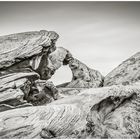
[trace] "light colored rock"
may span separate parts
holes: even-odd
[[[103,76],[98,71],[91,69],[84,64],[78,60],[74,58],[73,57],[71,53],[67,50],[61,47],[58,47],[55,51],[49,54],[48,59],[48,70],[49,68],[51,72],[49,72],[53,74],[51,75],[50,73],[50,78],[55,72],[55,71],[63,65],[65,65],[69,64],[69,66],[72,72],[73,76],[72,81],[66,85],[59,85],[59,87],[72,88],[87,88],[98,87],[102,86],[103,82]]]
[[[139,109],[137,108],[140,103],[140,88],[136,85],[132,86],[115,86],[99,88],[94,88],[86,90],[78,94],[77,96],[73,96],[55,101],[46,106],[33,107],[29,107],[18,109],[11,110],[0,113],[0,138],[139,138],[139,127],[140,129],[139,122],[140,118]]]
[[[24,97],[28,96],[28,95],[30,91],[31,82],[27,79],[30,78],[34,77],[38,78],[40,76],[36,73],[33,72],[29,73],[13,73],[3,76],[0,77],[0,110],[3,110],[3,106],[8,107],[6,106],[11,106],[11,108],[14,108],[21,104],[23,104],[27,102],[27,101],[24,100]]]
[[[61,47],[56,48],[55,42],[59,36],[54,32],[40,31],[38,32],[29,32],[10,35],[8,36],[0,37],[0,113],[0,138],[80,138],[139,138],[140,136],[140,93],[139,70],[139,59],[140,54],[138,53],[126,61],[112,72],[105,78],[105,87],[102,87],[104,78],[98,71],[89,68],[84,64],[78,60],[72,57],[71,53],[67,50]],[[67,65],[68,63],[73,75],[72,81],[58,86],[58,90],[52,83],[47,81],[55,72],[59,68],[63,65]],[[127,81],[132,85],[127,85]],[[123,85],[116,85],[121,84]]]
[[[69,66],[71,70],[73,75],[72,80],[70,83],[66,85],[66,87],[71,88],[91,88],[95,87],[93,88],[99,87],[103,85],[103,77],[99,71],[92,69],[88,67],[84,64],[78,60],[76,59],[74,59],[69,62]]]
[[[55,51],[49,54],[48,59],[49,60],[48,67],[51,68],[52,66],[52,69],[56,70],[62,66],[63,64],[64,59],[65,59],[68,52],[68,50],[67,50],[62,47],[57,47]]]
[[[68,96],[76,95],[82,91],[86,90],[86,88],[58,88],[59,97],[61,98],[70,97]]]
[[[35,55],[37,55],[41,53],[43,48],[50,46],[51,46],[52,41],[56,41],[58,38],[58,34],[54,33],[56,32],[51,32],[44,30],[40,31],[36,31],[21,33],[13,34],[5,36],[1,36],[0,39],[0,68],[5,68],[10,66],[18,62],[20,62],[25,59],[27,59]]]
[[[140,80],[140,52],[137,53],[128,59],[124,61],[117,67],[106,76],[105,77],[104,82],[104,86],[119,85],[117,84],[128,85],[134,83]]]
[[[0,104],[2,111],[4,107],[8,109],[17,107],[22,106],[27,106],[28,97],[31,97],[31,94],[33,94],[33,89],[36,85],[35,86],[35,81],[39,79],[45,79],[45,80],[49,79],[49,75],[47,66],[48,56],[51,53],[56,49],[55,43],[58,38],[59,37],[57,33],[51,31],[41,30],[42,31],[38,31],[19,33],[5,36],[1,36],[0,39],[0,95],[1,97]],[[27,105],[22,105],[25,103]],[[22,98],[21,96],[22,93]]]
[[[63,65],[64,65],[68,64],[71,59],[73,59],[72,56],[69,51],[65,49],[62,47],[57,47],[55,51],[54,51],[48,55],[48,59],[47,63],[48,61],[47,67],[49,72],[48,72],[51,79],[52,75],[54,75],[56,70],[58,69]]]
[[[3,76],[0,77],[0,88],[4,86],[5,87],[7,88],[8,86],[11,87],[9,86],[15,83],[17,85],[15,86],[20,86],[21,84],[19,80],[20,79],[27,78],[38,79],[39,77],[39,75],[38,74],[34,72],[26,73],[22,72],[24,73],[13,73]]]

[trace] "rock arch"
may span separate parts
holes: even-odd
[[[72,73],[72,79],[70,83],[64,84],[58,87],[76,88],[93,88],[99,87],[103,85],[103,77],[99,71],[92,69],[88,67],[83,63],[81,62],[77,59],[73,57],[71,53],[67,50],[61,47],[57,47],[57,49],[48,56],[48,62],[49,60],[48,68],[52,71],[56,71],[58,69],[63,65],[68,65]]]
[[[52,101],[58,99],[59,88],[73,88],[90,88],[94,87],[94,88],[102,86],[103,77],[98,71],[91,69],[81,62],[72,56],[72,54],[66,49],[62,47],[56,47],[55,43],[59,36],[57,33],[43,30],[44,31],[40,31],[21,33],[1,37],[0,40],[1,42],[0,47],[1,51],[4,46],[6,48],[0,54],[0,79],[2,79],[0,82],[1,83],[0,88],[2,97],[2,103],[5,104],[10,103],[10,108],[17,107],[22,104],[27,105],[25,106],[32,105],[41,105]],[[72,80],[68,83],[60,85],[56,87],[53,83],[48,81],[55,73],[59,68],[64,65],[68,65],[72,73]],[[12,50],[8,51],[12,44],[14,46]],[[42,99],[46,99],[45,101]],[[11,95],[12,92],[12,97]]]

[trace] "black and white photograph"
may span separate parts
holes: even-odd
[[[0,139],[140,139],[140,1],[0,1]]]

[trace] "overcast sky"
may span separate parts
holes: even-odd
[[[104,76],[117,66],[124,60],[139,51],[140,47],[140,2],[0,2],[0,35],[4,35],[19,32],[39,30],[43,29],[56,31],[60,36],[56,46],[62,46],[69,50],[76,58],[83,62],[88,66],[92,68],[100,71]],[[59,69],[53,77],[52,79],[55,84],[57,84],[71,80],[71,72],[67,66]]]

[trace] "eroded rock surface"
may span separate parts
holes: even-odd
[[[103,85],[103,77],[99,71],[92,69],[88,67],[84,64],[78,60],[76,59],[74,59],[69,62],[69,66],[71,70],[73,75],[72,80],[71,82],[66,85],[66,87],[77,88],[91,88],[102,87]]]
[[[12,110],[6,111],[0,113],[0,138],[139,138],[139,131],[140,125],[139,123],[140,117],[138,105],[140,104],[140,90],[139,85],[134,85],[132,86],[115,86],[99,88],[94,88],[86,90],[82,92],[77,95],[55,101],[46,106],[30,107]]]
[[[137,53],[128,59],[123,62],[117,67],[106,76],[105,77],[104,82],[104,86],[119,85],[117,84],[128,85],[134,83],[140,80],[140,52]]]
[[[29,92],[29,96],[27,96],[26,100],[30,103],[31,103],[36,106],[39,105],[41,105],[46,104],[58,99],[58,90],[54,85],[53,83],[45,80],[36,80],[35,82],[35,86],[32,86],[32,89],[30,93]]]
[[[51,77],[51,76],[55,74],[55,71],[61,67],[62,65],[66,65],[73,59],[72,55],[69,51],[62,47],[57,47],[55,51],[54,51],[48,55],[48,63],[47,68],[48,68],[50,72],[49,71],[50,75],[50,79]]]
[[[78,60],[74,58],[70,52],[66,49],[62,47],[56,47],[56,42],[59,37],[57,33],[50,31],[42,30],[38,31],[19,33],[0,37],[0,81],[1,85],[0,87],[1,97],[0,106],[2,112],[5,105],[5,110],[15,108],[24,104],[25,106],[36,105],[42,105],[53,101],[59,98],[63,98],[72,95],[76,95],[81,91],[86,88],[97,87],[102,86],[103,78],[101,74],[97,71],[93,70],[89,68]],[[53,84],[47,81],[49,79],[55,74],[56,70],[60,68],[63,65],[69,65],[73,75],[72,81],[66,85],[64,90],[64,87],[58,90]],[[75,88],[82,88],[80,89],[73,89]]]
[[[48,67],[50,70],[52,74],[51,77],[55,72],[55,71],[63,65],[69,65],[70,68],[72,72],[73,78],[72,76],[72,81],[71,81],[68,83],[59,85],[58,87],[73,88],[87,88],[98,87],[103,86],[103,79],[104,79],[100,72],[96,70],[92,69],[88,67],[84,64],[72,56],[72,55],[69,51],[62,47],[57,47],[57,49],[53,52],[49,54],[48,61]]]
[[[0,39],[0,68],[4,69],[5,68],[10,66],[18,62],[20,62],[26,58],[26,59],[31,57],[35,55],[37,55],[41,53],[43,48],[47,48],[52,45],[52,42],[54,42],[58,39],[59,35],[54,32],[51,32],[44,30],[40,31],[37,31],[21,33],[8,35],[6,36],[1,36]]]
[[[23,103],[25,106],[32,105],[29,103],[30,104],[26,103],[29,102],[34,103],[30,101],[31,95],[36,96],[32,94],[40,94],[37,88],[36,92],[34,87],[38,87],[37,86],[35,81],[39,79],[44,79],[46,80],[50,78],[49,73],[48,66],[47,68],[48,62],[48,55],[53,52],[56,48],[55,43],[59,36],[56,32],[41,30],[43,31],[37,31],[21,33],[14,34],[0,37],[0,94],[1,98],[0,103],[0,109],[1,111],[6,110],[9,108],[14,108],[22,105]],[[41,92],[41,94],[36,100],[40,100],[40,96],[42,95],[41,99],[42,98],[44,97]],[[44,89],[42,86],[42,90]]]
[[[105,77],[105,78],[97,71],[88,67],[84,64],[72,56],[72,55],[69,51],[62,47],[56,47],[55,43],[58,38],[58,33],[43,30],[43,31],[28,32],[16,34],[0,37],[0,138],[69,138],[139,138],[140,136],[140,78],[139,68],[140,52],[125,61]],[[56,87],[52,82],[48,81],[55,73],[62,65],[69,65],[73,75],[72,81],[60,85]]]

